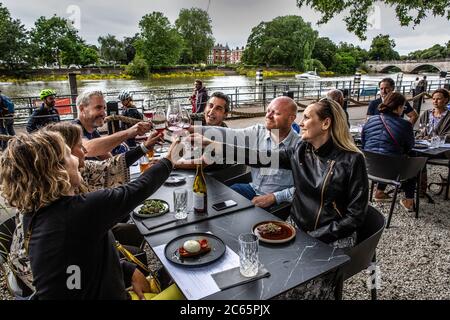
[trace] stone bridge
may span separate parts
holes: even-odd
[[[394,60],[390,61],[367,61],[366,63],[369,67],[372,72],[387,73],[391,69],[395,67],[400,69],[404,73],[416,73],[424,67],[427,66],[432,66],[439,70],[439,71],[448,72],[450,71],[450,59],[440,59],[438,60],[412,60],[398,61]]]

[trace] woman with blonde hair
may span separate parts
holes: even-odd
[[[47,125],[44,130],[60,133],[71,150],[72,155],[76,156],[79,161],[79,169],[82,177],[81,184],[75,191],[78,194],[85,192],[91,192],[106,188],[113,188],[124,184],[130,182],[129,166],[136,162],[140,157],[144,156],[146,150],[153,148],[154,144],[161,139],[159,135],[155,134],[151,136],[139,147],[131,150],[126,153],[115,156],[102,161],[85,160],[85,151],[82,144],[82,130],[80,126],[67,122],[61,122]],[[22,281],[25,286],[21,286],[25,294],[31,293],[34,289],[33,283],[33,277],[28,257],[25,251],[24,244],[23,215],[17,212],[16,219],[16,228],[13,235],[13,239],[8,259],[9,266],[16,276]],[[126,247],[134,253],[139,253],[139,248],[143,242],[143,238],[136,226],[137,225],[119,222],[112,229],[114,236],[120,243],[132,247]]]
[[[225,159],[244,163],[253,167],[266,167],[275,165],[268,161],[263,162],[259,159],[279,159],[279,168],[292,170],[294,180],[295,192],[291,212],[291,216],[299,228],[322,241],[340,247],[354,246],[357,228],[363,223],[368,205],[368,179],[363,154],[356,146],[349,132],[345,114],[341,107],[333,100],[323,99],[310,105],[305,110],[300,124],[301,130],[301,142],[294,148],[287,148],[286,150],[258,151],[208,140],[203,137],[203,144],[213,144],[216,154],[222,150]]]
[[[82,185],[82,178],[78,169],[80,161],[72,153],[59,133],[43,130],[29,135],[21,134],[11,140],[8,147],[0,158],[0,178],[2,195],[10,205],[16,207],[23,215],[25,235],[25,246],[30,258],[37,299],[127,299],[125,284],[130,282],[135,292],[141,297],[151,288],[141,271],[126,263],[122,269],[114,244],[114,239],[109,229],[123,219],[137,206],[159,188],[169,175],[172,169],[172,161],[171,152],[176,144],[172,145],[167,157],[155,164],[137,179],[123,186],[77,195],[76,190]]]
[[[283,150],[259,151],[227,144],[223,144],[202,138],[204,144],[212,144],[212,149],[219,155],[221,150],[225,159],[243,163],[255,167],[262,167],[277,166],[282,169],[291,169],[293,175],[295,190],[290,216],[298,227],[312,236],[334,247],[342,248],[355,246],[358,229],[364,221],[368,205],[368,180],[364,157],[360,150],[356,147],[350,134],[343,109],[334,101],[323,99],[310,105],[305,110],[300,124],[301,130],[301,142],[294,147]],[[317,278],[305,285],[295,288],[277,298],[283,299],[333,299],[336,284],[335,274],[331,273],[321,277]],[[279,163],[272,163],[275,159],[279,159]]]

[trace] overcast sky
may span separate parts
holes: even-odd
[[[120,40],[125,36],[134,35],[138,30],[138,23],[142,16],[153,11],[161,11],[173,24],[176,19],[180,9],[196,7],[207,10],[212,20],[213,33],[217,43],[228,43],[230,47],[241,46],[245,45],[252,28],[262,21],[269,21],[278,16],[287,15],[300,15],[307,21],[311,22],[314,29],[318,30],[320,35],[328,37],[336,43],[343,41],[352,43],[368,49],[373,37],[380,33],[389,35],[397,42],[396,50],[401,54],[406,54],[411,51],[427,48],[437,43],[442,45],[450,39],[450,22],[444,18],[429,17],[414,29],[410,27],[401,27],[395,18],[394,9],[379,5],[380,21],[374,20],[377,27],[367,33],[368,41],[362,42],[347,31],[342,20],[343,16],[338,16],[325,25],[319,26],[315,25],[321,15],[308,8],[298,9],[295,0],[148,0],[129,0],[125,1],[111,0],[43,0],[39,1],[25,0],[0,0],[10,11],[13,17],[21,20],[27,28],[31,28],[38,17],[43,16],[51,17],[55,13],[59,16],[68,18],[75,15],[73,8],[79,8],[81,17],[79,33],[88,43],[97,44],[97,37],[108,34],[116,35]]]

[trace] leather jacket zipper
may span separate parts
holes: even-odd
[[[329,177],[332,173],[333,167],[335,163],[334,159],[333,161],[331,161],[330,167],[325,177],[321,192],[321,201],[320,206],[318,211],[314,229],[315,231],[317,228],[317,226],[320,216],[323,206],[324,199],[324,195],[325,189],[329,180]]]
[[[334,200],[333,203],[332,202],[334,208],[338,214],[341,218],[343,217],[338,208],[337,207],[336,203]]]

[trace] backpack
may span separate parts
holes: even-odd
[[[0,95],[1,100],[3,103],[4,109],[5,107],[8,111],[8,113],[14,113],[15,109],[14,104],[10,98],[6,96],[2,95]]]

